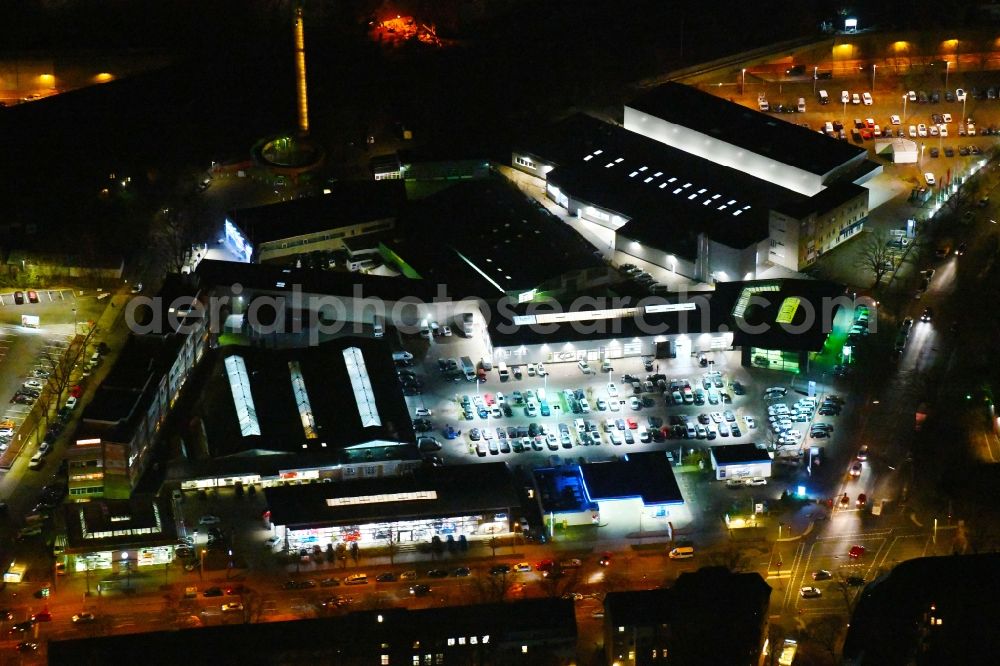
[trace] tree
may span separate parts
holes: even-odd
[[[729,543],[722,549],[713,553],[710,559],[710,564],[724,567],[730,571],[736,573],[751,570],[751,564],[750,557],[734,543]]]
[[[96,326],[80,324],[75,336],[71,339],[65,348],[49,347],[39,358],[40,369],[49,376],[38,398],[38,407],[43,427],[47,430],[52,413],[62,404],[64,395],[72,383],[81,379],[77,372],[78,366],[85,360],[88,347],[96,330]]]
[[[802,636],[824,650],[835,660],[836,655],[840,648],[843,639],[846,635],[846,619],[839,615],[823,615],[805,626]]]
[[[493,575],[475,576],[470,579],[472,589],[478,596],[482,603],[496,603],[503,602],[513,583],[513,575],[509,573]]]
[[[872,288],[877,288],[886,274],[896,267],[895,260],[895,255],[888,236],[883,230],[879,229],[869,233],[862,242],[861,251],[856,258],[856,268],[871,271],[874,277]]]

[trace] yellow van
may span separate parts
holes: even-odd
[[[347,576],[344,580],[344,585],[359,585],[368,583],[368,578],[367,574],[360,573],[358,574],[354,574]]]
[[[668,553],[668,557],[673,560],[682,559],[689,559],[694,557],[694,548],[689,546],[675,547]]]

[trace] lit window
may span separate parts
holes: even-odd
[[[588,155],[583,158],[583,161],[590,161],[593,157],[593,155]]]
[[[384,666],[388,666],[390,663],[389,655],[383,654],[381,656],[381,665]]]
[[[651,181],[655,178],[651,177],[646,177],[643,182],[646,183],[652,182]]]
[[[635,177],[638,173],[638,171],[634,171],[629,174],[630,179],[631,177]]]
[[[486,635],[482,637],[482,643],[485,644],[489,643],[490,636],[488,635]]]
[[[618,632],[620,633],[624,633],[625,629],[625,627],[623,626],[619,626],[618,628]]]
[[[638,170],[641,172],[643,172],[647,170],[648,168],[647,166],[643,166]]]
[[[599,149],[597,150],[595,150],[593,154],[596,155],[601,155],[603,152],[603,150]]]
[[[413,666],[419,666],[420,662],[420,656],[418,655],[414,655],[413,654],[412,661]]]
[[[657,178],[663,175],[663,172],[659,171],[654,174],[654,177],[658,177]]]
[[[455,644],[455,639],[453,638],[449,638],[447,644],[448,642],[448,646],[454,646]]]
[[[459,645],[465,645],[466,643],[466,638],[464,637],[459,637],[458,642]]]
[[[616,164],[621,162],[625,158],[618,157],[620,158],[615,159],[614,162]]]
[[[525,654],[528,652],[528,646],[526,645],[522,645],[521,647],[521,651],[524,655]]]
[[[694,193],[688,196],[689,201],[690,200],[697,198],[698,194],[696,193]]]
[[[690,188],[692,184],[689,182],[687,183],[685,183],[682,187],[685,189]]]
[[[702,189],[698,190],[698,194],[702,194],[706,192],[707,190],[707,188],[700,188]]]
[[[667,187],[667,183],[662,183],[659,185],[659,189],[663,189]]]
[[[681,192],[682,190],[682,188],[675,188],[677,189],[673,190],[673,194],[677,194]]]
[[[676,177],[672,177],[666,182],[672,183],[676,181],[677,179]]]

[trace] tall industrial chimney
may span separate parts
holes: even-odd
[[[297,86],[298,122],[300,134],[307,136],[309,129],[306,72],[304,38],[304,30],[302,14],[302,8],[298,7],[296,11],[294,26],[295,51]]]

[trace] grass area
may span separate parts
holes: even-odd
[[[596,525],[574,525],[563,528],[557,519],[553,540],[557,542],[565,542],[569,541],[578,542],[596,541],[599,537],[598,530]],[[548,527],[548,520],[546,524]]]

